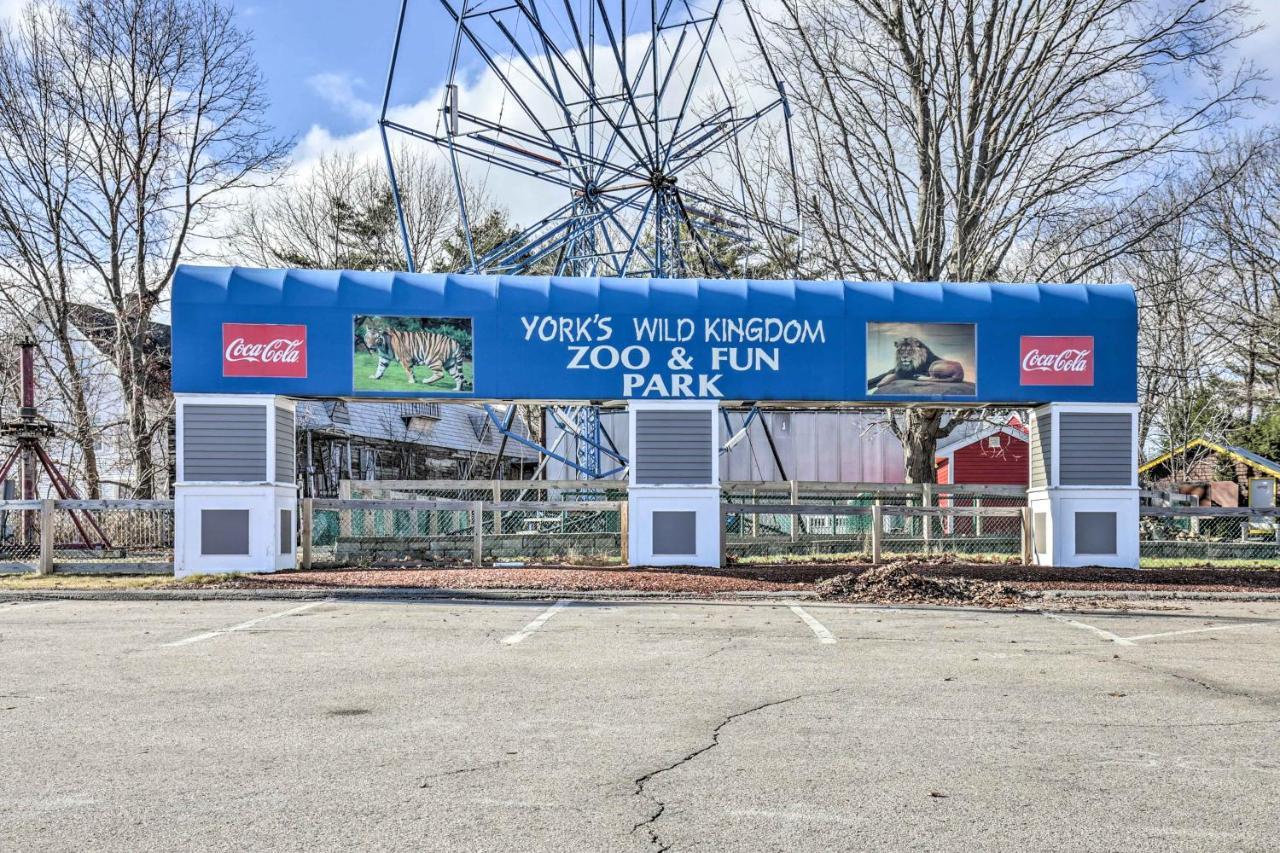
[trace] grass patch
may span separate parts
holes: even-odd
[[[804,554],[752,555],[736,557],[730,554],[730,558],[734,563],[743,565],[764,564],[870,564],[871,558],[870,552],[851,552]],[[958,563],[993,564],[1017,563],[1019,559],[1008,554],[992,553],[955,553],[935,554],[928,556],[918,553],[903,553],[883,551],[881,560],[886,561],[903,559],[927,562],[946,557]]]
[[[380,379],[375,380],[371,378],[378,368],[378,357],[364,350],[353,353],[353,389],[367,391],[454,392],[454,377],[447,372],[431,385],[423,384],[431,374],[431,368],[424,366],[416,366],[414,371],[418,381],[410,384],[400,363],[393,361]],[[462,363],[463,383],[462,392],[474,391],[474,368],[471,359]]]
[[[112,575],[56,573],[49,575],[27,573],[0,575],[0,590],[7,591],[70,590],[137,590],[202,587],[215,587],[240,578],[240,574],[206,574],[177,578],[170,575]]]
[[[1209,559],[1185,557],[1179,558],[1159,558],[1141,557],[1140,562],[1140,569],[1232,569],[1266,571],[1280,571],[1280,560],[1253,560],[1241,558],[1213,558]]]

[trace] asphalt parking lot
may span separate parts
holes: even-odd
[[[1280,828],[1280,603],[1200,602],[1161,612],[1056,614],[778,604],[300,601],[0,602],[0,848],[7,850],[771,850],[1061,850],[1066,851],[1275,850]]]

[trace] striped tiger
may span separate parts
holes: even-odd
[[[370,352],[378,355],[378,366],[371,379],[380,380],[392,360],[397,360],[402,366],[410,383],[417,382],[412,368],[417,365],[430,366],[433,374],[422,384],[431,385],[441,378],[447,370],[454,379],[456,392],[463,389],[464,377],[462,367],[464,356],[462,347],[458,341],[448,335],[424,331],[409,331],[392,328],[384,329],[365,328],[364,341]]]

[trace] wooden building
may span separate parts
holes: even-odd
[[[1216,443],[1204,438],[1197,438],[1140,466],[1139,477],[1146,486],[1197,496],[1201,505],[1241,506],[1250,505],[1250,490],[1254,492],[1254,503],[1259,503],[1258,495],[1268,493],[1274,497],[1276,480],[1280,478],[1280,462],[1268,459],[1239,446]]]

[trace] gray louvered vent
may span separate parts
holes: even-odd
[[[654,410],[644,410],[636,412],[635,460],[637,483],[646,485],[663,484],[708,484],[712,482],[714,457],[712,445],[714,420],[710,411]]]
[[[267,477],[267,409],[260,405],[234,405],[201,404],[183,406],[183,478],[189,482],[265,482]]]
[[[1128,486],[1133,482],[1135,466],[1132,444],[1132,416],[1126,413],[1063,412],[1059,416],[1059,485],[1109,485]]]
[[[287,409],[275,407],[275,483],[293,484],[296,479],[295,471],[296,463],[295,447],[296,439],[294,414]]]
[[[1051,474],[1052,419],[1049,410],[1038,411],[1031,424],[1030,437],[1030,478],[1029,483],[1031,488],[1044,488],[1050,486]]]

